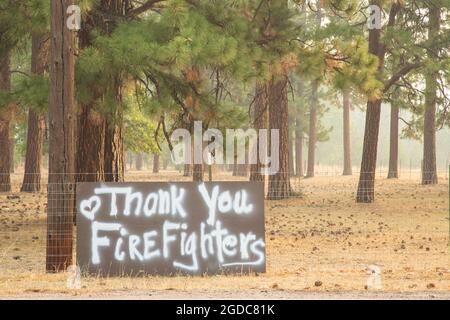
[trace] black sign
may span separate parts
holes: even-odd
[[[265,272],[266,264],[265,254],[264,207],[263,184],[255,182],[213,182],[205,183],[183,182],[151,183],[81,183],[77,185],[77,263],[83,271],[90,274],[111,276],[126,275],[156,275],[236,273]]]

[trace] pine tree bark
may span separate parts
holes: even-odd
[[[105,180],[105,170],[104,166],[105,152],[105,132],[106,128],[105,121],[102,115],[95,111],[92,106],[85,105],[81,105],[78,120],[78,128],[77,135],[78,139],[77,150],[77,182],[97,182]]]
[[[45,129],[45,117],[41,114],[30,108],[28,112],[27,140],[24,173],[24,177],[21,189],[21,192],[39,192],[41,189],[41,169],[43,152],[43,148]],[[48,59],[48,49],[45,45],[45,39],[44,35],[35,33],[32,36],[31,72],[36,75],[40,75],[44,73]]]
[[[104,144],[105,152],[104,150],[105,181],[110,182],[121,182],[125,181],[124,174],[124,155],[123,132],[123,112],[121,108],[123,100],[122,86],[120,79],[116,78],[114,85],[115,91],[116,92],[115,97],[116,109],[109,114],[107,119],[105,122],[105,140]]]
[[[307,172],[306,177],[309,178],[314,177],[315,173],[315,151],[317,140],[317,118],[318,98],[318,94],[319,84],[318,80],[314,80],[312,84],[311,101],[309,120],[309,130],[308,153]]]
[[[278,172],[269,176],[268,195],[268,199],[272,200],[276,200],[288,198],[290,194],[289,159],[289,143],[288,116],[287,76],[284,76],[280,79],[272,79],[269,86],[269,128],[279,130],[279,168]]]
[[[25,163],[25,170],[24,177],[21,189],[21,192],[39,192],[41,189],[41,169],[43,152],[43,148],[45,128],[45,118],[30,108],[28,115],[27,144]]]
[[[125,181],[124,174],[124,159],[123,124],[123,112],[122,108],[123,100],[123,89],[122,82],[118,76],[114,84],[116,109],[110,113],[109,117],[106,121],[105,136],[105,178],[107,182],[121,182]]]
[[[105,167],[105,181],[110,182],[123,182],[124,180],[123,143],[123,135],[121,115],[118,116],[117,123],[110,123],[106,122],[105,145],[105,161],[104,159]]]
[[[258,142],[259,140],[259,130],[268,128],[268,95],[267,88],[266,84],[257,83],[255,90],[255,102],[253,114],[253,126],[258,132]],[[261,174],[261,171],[263,168],[260,157],[259,142],[256,146],[256,163],[250,165],[250,181],[258,181],[265,182],[265,175]]]
[[[0,192],[11,192],[11,182],[10,171],[11,167],[10,150],[10,138],[11,134],[10,130],[11,116],[11,107],[5,107],[0,113],[0,154]],[[10,54],[8,54],[0,58],[0,90],[7,92],[11,90],[10,58]]]
[[[389,160],[388,179],[393,179],[398,178],[398,153],[399,131],[399,108],[395,100],[391,102],[390,128],[390,147]]]
[[[48,190],[46,268],[47,272],[58,272],[63,271],[72,264],[72,250],[75,178],[75,135],[74,135],[76,124],[75,118],[76,114],[74,98],[74,39],[73,32],[66,27],[67,10],[68,6],[73,5],[73,0],[51,0],[51,48],[50,71],[50,90],[48,115],[49,119],[49,167]]]
[[[436,159],[436,114],[437,92],[437,86],[438,70],[430,70],[425,76],[426,87],[425,92],[425,103],[424,126],[423,160],[422,177],[422,185],[430,185],[437,184],[438,182]],[[440,28],[441,9],[437,3],[432,2],[429,7],[429,27],[428,25],[429,40],[432,40],[438,36]],[[438,55],[439,46],[433,46],[428,49],[428,56],[435,61],[439,60]]]
[[[357,203],[370,203],[374,201],[374,194],[375,176],[377,153],[378,139],[380,118],[381,106],[381,100],[377,99],[374,101],[370,101],[367,103],[366,122],[362,158],[359,181],[357,193]]]
[[[343,92],[343,135],[344,157],[344,164],[343,175],[352,175],[351,147],[350,130],[350,91],[346,88]]]

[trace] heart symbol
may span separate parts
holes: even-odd
[[[91,199],[81,201],[80,208],[80,212],[87,218],[92,221],[94,220],[95,216],[95,215],[100,208],[101,206],[101,201],[100,197],[96,196],[94,196],[90,198]]]

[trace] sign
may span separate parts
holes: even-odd
[[[258,182],[210,182],[206,183],[184,182],[135,182],[131,183],[78,183],[77,189],[77,263],[83,272],[94,275],[120,276],[157,275],[238,273],[265,272],[266,261],[265,256],[264,208],[263,184]]]

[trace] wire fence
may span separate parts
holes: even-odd
[[[417,201],[417,211],[424,217],[428,215],[429,223],[425,224],[413,221],[420,218],[414,214],[402,225],[393,225],[383,229],[383,219],[390,220],[391,216],[376,219],[377,207],[362,207],[358,231],[354,231],[355,216],[345,223],[325,221],[325,216],[346,213],[341,202],[350,206],[355,201],[359,172],[355,169],[352,176],[342,176],[341,169],[320,167],[312,179],[293,175],[289,180],[291,193],[286,201],[267,201],[265,205],[266,211],[266,234],[269,242],[272,237],[280,237],[290,242],[313,240],[320,236],[336,241],[336,252],[325,254],[327,260],[334,260],[334,264],[325,263],[322,256],[312,267],[326,271],[335,272],[337,268],[349,267],[342,260],[346,252],[336,253],[340,249],[337,244],[357,235],[361,245],[367,245],[367,252],[355,258],[361,265],[382,260],[385,253],[383,246],[371,247],[370,237],[376,231],[389,233],[392,241],[418,235],[435,239],[439,238],[448,245],[448,204],[448,188],[449,174],[448,170],[441,170],[437,172],[440,187],[437,189],[421,187],[421,169],[412,169],[399,172],[399,179],[387,179],[388,172],[387,168],[381,168],[372,174],[376,177],[375,189],[365,191],[374,192],[376,199],[391,200],[399,205],[397,209],[401,210],[402,204],[411,201]],[[11,192],[0,193],[0,274],[42,273],[48,270],[48,264],[54,265],[63,257],[67,258],[67,266],[76,263],[76,226],[74,218],[75,193],[75,184],[71,182],[60,184],[48,184],[48,175],[44,172],[42,176],[39,191],[34,193],[20,192],[23,176],[20,172],[11,174]],[[158,173],[147,171],[127,171],[124,178],[126,182],[192,181],[192,176],[183,176],[182,170],[165,170]],[[248,181],[248,175],[234,177],[231,172],[217,170],[212,173],[213,181]],[[423,251],[415,254],[414,259],[423,258],[438,252],[429,252],[426,238]],[[292,257],[292,251],[281,248],[276,255],[295,261],[298,257]],[[294,231],[285,224],[280,224],[286,214],[289,224],[297,224],[298,228]],[[268,260],[272,270],[277,270],[276,261],[270,260],[270,250]],[[421,261],[424,269],[428,267],[426,259]],[[316,254],[314,247],[310,253],[306,251],[306,255]],[[401,251],[403,245],[400,241],[397,249]],[[266,195],[268,191],[268,179],[266,179]],[[373,226],[374,221],[379,221],[377,226]],[[416,224],[421,226],[414,230]],[[48,211],[54,212],[49,216]],[[208,180],[207,173],[204,180]]]

